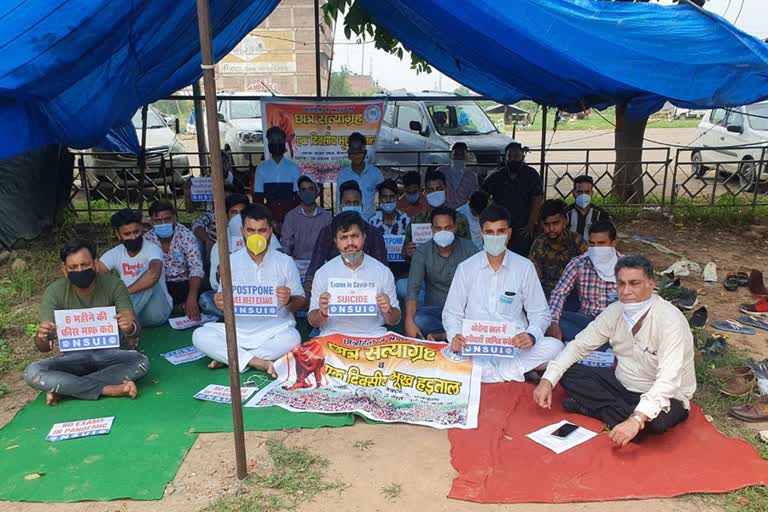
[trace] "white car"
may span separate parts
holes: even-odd
[[[264,132],[262,122],[261,102],[257,100],[243,100],[219,99],[218,106],[219,129],[222,147],[225,151],[231,153],[233,163],[239,172],[246,172],[251,161],[255,167],[261,161],[264,150]],[[243,95],[248,95],[252,93],[230,93],[234,96]],[[242,153],[256,153],[251,155]]]
[[[707,112],[698,127],[699,138],[696,145],[701,147],[694,150],[691,155],[692,171],[697,177],[703,177],[711,168],[718,173],[722,170],[737,174],[742,188],[751,188],[756,181],[760,164],[763,158],[768,159],[768,101],[730,109],[715,109]],[[768,169],[764,164],[760,176],[760,182],[768,180]]]

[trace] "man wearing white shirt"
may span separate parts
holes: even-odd
[[[472,242],[475,244],[478,249],[483,250],[482,231],[479,220],[481,214],[488,204],[488,195],[482,191],[476,191],[470,197],[469,202],[458,208],[457,212],[462,214],[467,218]]]
[[[339,214],[332,220],[331,229],[340,255],[327,262],[315,274],[312,286],[310,310],[308,317],[310,323],[320,329],[320,335],[339,334],[376,337],[386,333],[385,324],[392,326],[399,322],[401,314],[395,288],[394,277],[388,267],[363,252],[366,237],[365,224],[358,213],[350,211]],[[329,306],[331,295],[328,290],[330,279],[351,279],[357,282],[373,282],[376,290],[376,314],[368,316],[343,316],[329,315]]]
[[[348,155],[352,165],[341,169],[336,181],[338,186],[352,179],[359,184],[362,194],[362,210],[361,215],[363,219],[370,219],[376,212],[375,203],[376,187],[385,180],[383,175],[377,167],[366,161],[367,152],[366,147],[366,138],[358,132],[353,132],[348,139]],[[339,209],[341,206],[341,197],[339,189],[337,188],[336,204]]]
[[[615,267],[619,301],[610,305],[574,339],[548,367],[533,395],[535,403],[544,408],[550,408],[553,387],[560,383],[570,396],[562,402],[565,410],[597,418],[611,427],[610,439],[620,447],[647,433],[660,434],[688,418],[691,399],[696,389],[693,338],[687,320],[677,307],[654,294],[655,272],[651,262],[643,256],[630,255],[620,258]],[[610,343],[617,361],[616,368],[590,367],[575,363],[605,343]]]
[[[451,285],[442,315],[443,322],[452,351],[459,352],[467,345],[462,333],[463,320],[505,322],[516,333],[511,342],[518,350],[516,357],[473,356],[476,364],[483,366],[482,382],[523,381],[528,373],[552,360],[563,349],[560,340],[543,336],[551,320],[547,302],[534,266],[531,261],[505,249],[512,234],[508,210],[493,204],[484,210],[480,219],[485,250],[459,264]]]
[[[273,362],[300,344],[300,337],[293,314],[305,306],[305,298],[298,270],[292,258],[276,250],[269,250],[270,240],[272,236],[272,220],[270,212],[261,205],[249,205],[241,213],[243,221],[242,235],[246,242],[245,248],[230,255],[233,288],[274,288],[277,304],[276,316],[260,316],[238,315],[236,306],[239,371],[244,372],[248,367],[265,371],[275,376]],[[209,323],[193,331],[193,343],[197,349],[213,359],[209,368],[219,368],[228,364],[225,328],[224,323]],[[217,306],[223,310],[224,305],[221,283],[214,298]]]
[[[120,244],[106,252],[96,263],[96,271],[102,273],[116,271],[128,289],[135,313],[142,326],[147,327],[159,326],[168,321],[172,308],[172,299],[167,290],[164,268],[164,253],[159,246],[150,242],[144,243],[141,215],[137,211],[126,208],[115,213],[111,218],[111,225]]]

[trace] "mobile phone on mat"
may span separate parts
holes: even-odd
[[[565,423],[553,432],[552,431],[552,435],[561,438],[565,438],[571,434],[580,427],[576,425],[569,423]]]

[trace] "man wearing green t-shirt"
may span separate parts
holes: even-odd
[[[95,248],[92,243],[80,240],[73,240],[65,245],[60,252],[64,277],[55,281],[46,288],[40,309],[40,324],[34,341],[40,352],[48,352],[53,349],[56,332],[54,311],[61,310],[114,306],[122,345],[127,349],[112,348],[70,351],[59,356],[34,362],[24,371],[24,379],[30,386],[45,392],[48,405],[55,405],[59,396],[67,396],[82,399],[94,400],[104,396],[136,398],[137,394],[136,381],[146,375],[149,369],[149,359],[143,354],[136,351],[140,330],[126,286],[121,280],[109,274],[98,274],[95,270]]]

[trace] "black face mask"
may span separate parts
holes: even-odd
[[[93,268],[80,271],[69,271],[67,274],[68,279],[74,286],[80,289],[86,289],[92,284],[96,277],[96,273],[94,269]]]
[[[506,165],[510,172],[517,172],[521,168],[523,164],[522,161],[513,161],[509,160],[511,161],[507,161]]]
[[[141,250],[143,242],[143,237],[138,237],[140,238],[124,240],[122,242],[125,247],[128,251],[133,253],[138,252]]]
[[[268,147],[270,154],[275,155],[283,155],[286,151],[286,142],[268,142]]]

